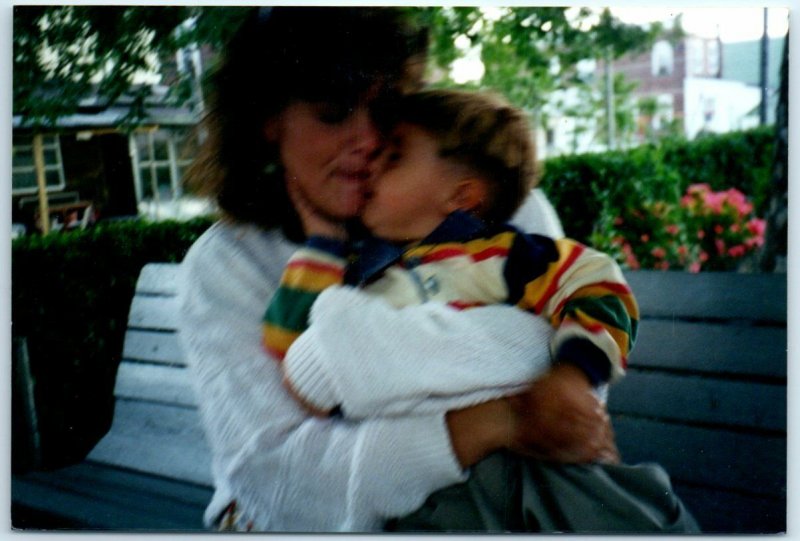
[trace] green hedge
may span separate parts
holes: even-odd
[[[607,213],[615,213],[617,209],[630,207],[647,200],[663,199],[674,200],[692,183],[708,183],[715,191],[734,187],[745,193],[754,203],[757,215],[764,216],[767,204],[767,193],[774,153],[774,128],[767,126],[751,130],[720,135],[707,135],[691,141],[679,140],[668,140],[655,145],[647,145],[624,151],[575,155],[553,158],[545,161],[541,184],[556,208],[563,222],[567,235],[586,243],[594,227],[601,222]]]
[[[12,246],[12,327],[14,337],[26,337],[35,390],[44,468],[58,467],[79,461],[109,429],[113,413],[113,387],[122,349],[129,307],[138,275],[144,264],[155,261],[180,262],[191,243],[211,224],[211,219],[197,219],[186,223],[170,222],[155,223],[131,222],[102,223],[85,231],[26,237],[15,240]],[[24,469],[25,457],[17,453],[14,469]]]

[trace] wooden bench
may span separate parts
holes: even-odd
[[[631,357],[629,375],[611,390],[609,403],[621,453],[628,462],[653,460],[663,465],[670,474],[677,490],[706,532],[780,532],[786,529],[787,332],[787,275],[770,274],[630,272],[626,276],[637,297],[643,315],[638,342]]]
[[[643,309],[640,339],[630,360],[629,375],[611,390],[610,406],[621,452],[627,462],[652,461],[661,463],[671,474],[676,488],[706,532],[784,532],[786,521],[786,275],[690,274],[641,271],[626,274]],[[210,457],[199,423],[195,399],[174,333],[177,265],[150,264],[143,269],[130,313],[123,360],[119,369],[115,392],[117,399],[113,427],[83,463],[54,472],[39,472],[12,478],[12,501],[32,513],[44,513],[56,527],[125,530],[201,530],[203,510],[211,495]]]
[[[82,528],[108,530],[201,530],[203,512],[212,495],[209,451],[201,428],[194,394],[175,332],[177,315],[176,296],[179,266],[172,264],[148,264],[141,272],[130,310],[122,360],[118,370],[115,391],[116,403],[112,427],[82,463],[52,472],[36,472],[12,477],[12,503],[24,517],[32,516],[55,528]]]

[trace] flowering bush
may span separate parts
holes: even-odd
[[[625,209],[616,217],[599,224],[592,237],[592,243],[598,248],[611,254],[626,268],[681,269],[696,272],[703,270],[735,270],[743,258],[764,243],[765,221],[753,215],[753,206],[738,189],[713,192],[708,184],[692,184],[678,203],[659,201],[642,203],[639,208]]]

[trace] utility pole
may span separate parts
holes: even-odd
[[[606,108],[607,130],[607,144],[608,150],[614,150],[616,147],[615,132],[616,131],[615,124],[614,96],[612,61],[613,57],[610,45],[605,52],[605,94]]]
[[[769,94],[768,89],[769,82],[768,77],[769,51],[768,24],[768,8],[763,7],[763,30],[760,47],[760,74],[761,100],[759,108],[759,122],[761,126],[767,124],[768,101]]]

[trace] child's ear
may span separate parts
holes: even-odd
[[[480,211],[487,201],[488,193],[487,183],[478,178],[470,177],[459,181],[451,197],[447,203],[447,209],[448,213],[458,210],[469,211]]]

